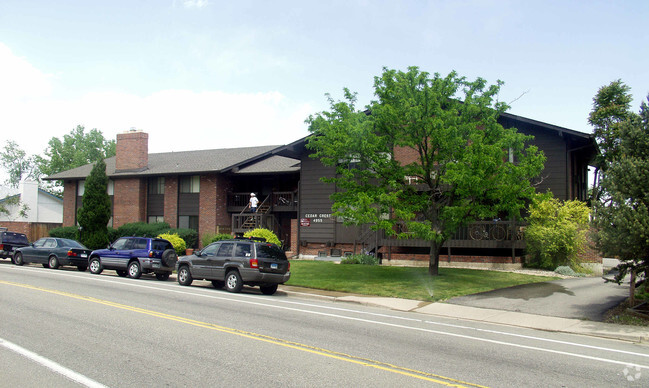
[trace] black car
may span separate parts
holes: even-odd
[[[157,280],[167,280],[172,272],[178,258],[175,250],[168,240],[158,238],[138,237],[121,237],[106,249],[95,250],[91,252],[89,260],[90,273],[99,274],[105,269],[115,270],[119,276],[124,277],[128,276],[137,279],[144,273],[155,273]]]
[[[0,231],[0,257],[5,258],[9,258],[13,259],[14,251],[18,248],[28,246],[29,242],[25,234],[21,233],[12,232],[6,231]]]
[[[290,277],[290,264],[284,252],[275,244],[244,238],[233,239],[217,241],[190,256],[181,257],[176,264],[178,274],[177,279],[180,285],[186,286],[191,285],[194,279],[211,280],[215,288],[224,288],[231,292],[240,292],[244,285],[259,286],[262,293],[270,296],[275,293],[279,285],[288,281]]]
[[[85,271],[88,266],[88,258],[91,251],[80,243],[74,240],[62,238],[47,237],[42,238],[27,246],[16,249],[13,258],[14,265],[22,265],[26,263],[39,263],[48,268],[56,269],[60,267],[69,265],[77,267],[79,271]]]

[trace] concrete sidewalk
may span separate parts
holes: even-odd
[[[368,306],[378,307],[401,311],[415,312],[434,316],[491,323],[549,331],[592,336],[641,343],[649,343],[649,327],[630,326],[583,320],[547,316],[524,313],[450,304],[441,302],[433,303],[406,299],[366,296],[336,292],[331,292],[291,286],[281,285],[280,290],[288,294],[307,296],[339,302],[355,303]]]

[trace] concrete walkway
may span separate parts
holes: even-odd
[[[324,291],[298,287],[282,285],[279,289],[285,293],[325,299],[337,302],[357,303],[362,305],[385,308],[400,311],[405,311],[443,317],[492,323],[550,331],[584,335],[642,343],[649,343],[649,327],[644,327],[612,324],[594,321],[534,314],[523,312],[460,305],[440,302],[434,303],[405,299],[366,296]]]

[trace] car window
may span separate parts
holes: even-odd
[[[86,249],[85,246],[74,240],[66,239],[60,239],[59,242],[59,246],[64,247],[79,248]]]
[[[224,257],[230,257],[232,254],[234,244],[232,243],[222,243],[219,249],[218,248],[217,256]]]
[[[163,251],[167,249],[173,249],[173,247],[169,242],[160,240],[154,240],[152,243],[153,250],[162,251]]]
[[[2,241],[5,243],[14,243],[29,244],[26,235],[20,233],[6,232],[5,232],[2,237]]]
[[[47,239],[44,244],[43,247],[46,248],[56,248],[56,241],[53,239]]]
[[[269,244],[256,244],[257,252],[257,258],[272,258],[278,260],[288,260],[285,254],[280,248],[275,245]]]
[[[235,257],[250,257],[251,255],[251,244],[245,243],[237,243],[235,251]]]
[[[134,239],[133,245],[131,249],[147,249],[148,247],[148,240],[144,238],[140,238],[138,239]]]
[[[201,255],[208,256],[215,256],[216,253],[221,244],[217,244],[211,244],[209,245],[201,251]]]
[[[44,245],[46,241],[46,239],[40,239],[35,242],[34,242],[33,246],[36,248],[42,248]]]
[[[120,238],[114,242],[113,247],[114,249],[121,250],[127,249],[127,244],[130,240],[131,239]]]

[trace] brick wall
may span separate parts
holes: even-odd
[[[395,160],[400,161],[402,165],[406,165],[414,162],[418,160],[419,155],[417,151],[413,148],[409,147],[395,147],[394,154]]]
[[[76,181],[64,181],[63,206],[63,226],[74,226],[76,219]]]
[[[217,214],[217,203],[216,199],[217,195],[217,176],[215,175],[200,176],[199,208],[199,236],[208,233],[214,233],[216,224]]]
[[[169,224],[171,228],[176,228],[178,220],[178,177],[165,177],[165,181],[164,208],[164,221]]]
[[[117,134],[116,141],[116,171],[129,171],[142,170],[148,166],[148,134],[144,132],[134,131],[130,131],[125,133]]]
[[[146,183],[143,179],[137,178],[128,178],[124,179],[116,179],[114,182],[114,197],[113,220],[113,227],[116,228],[127,223],[146,221]]]

